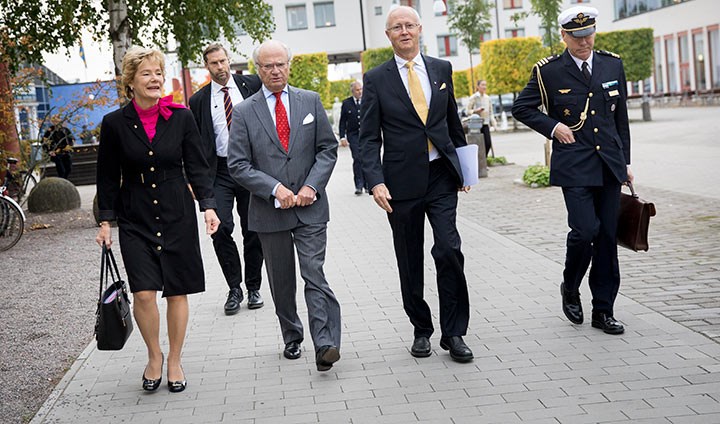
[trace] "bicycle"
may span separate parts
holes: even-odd
[[[18,243],[23,234],[26,218],[24,213],[21,207],[13,198],[8,195],[7,184],[10,171],[8,171],[0,188],[0,251],[4,251],[8,250]],[[7,162],[9,166],[17,163],[17,159],[12,158],[8,158]]]

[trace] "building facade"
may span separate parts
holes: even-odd
[[[272,37],[286,42],[295,54],[327,52],[331,64],[358,62],[362,50],[390,46],[384,32],[386,15],[392,6],[398,4],[414,7],[421,16],[423,25],[422,45],[427,54],[449,60],[457,71],[480,63],[481,58],[476,48],[472,54],[447,27],[447,15],[452,9],[442,13],[433,12],[433,5],[437,0],[265,0],[272,6],[276,27]],[[654,71],[651,79],[633,84],[632,92],[671,93],[702,92],[720,88],[720,45],[718,29],[720,22],[717,0],[563,0],[563,8],[581,4],[597,8],[600,13],[598,28],[600,32],[648,27],[653,28],[655,37]],[[530,14],[524,19],[514,20],[513,15],[531,11],[530,0],[490,0],[492,28],[482,39],[489,40],[514,37],[541,36],[545,30],[537,16]],[[247,63],[255,44],[239,29],[242,55],[232,54],[235,69],[247,69]],[[355,69],[359,73],[359,64]]]

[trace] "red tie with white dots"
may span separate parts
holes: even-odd
[[[290,130],[286,110],[283,103],[281,99],[282,92],[273,93],[276,98],[275,112],[276,118],[276,127],[278,135],[282,145],[286,152],[289,150],[289,142]]]

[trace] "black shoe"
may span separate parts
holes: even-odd
[[[359,189],[356,189],[354,194],[356,195],[360,195],[364,193],[363,192],[362,189],[358,188]]]
[[[232,288],[229,292],[224,306],[224,310],[226,315],[233,315],[237,313],[240,309],[240,305],[244,298],[242,290],[239,288]]]
[[[177,393],[181,392],[185,390],[187,386],[187,382],[185,379],[178,381],[170,381],[168,377],[168,388],[171,393]],[[184,369],[183,371],[183,377],[184,375]],[[182,365],[181,368],[182,370]]]
[[[327,371],[332,368],[334,363],[340,359],[340,354],[338,349],[334,346],[327,345],[320,347],[316,355],[316,363],[318,371]]]
[[[260,293],[259,290],[248,290],[248,300],[247,305],[249,309],[256,309],[264,307],[264,302]]]
[[[301,351],[300,342],[294,341],[286,344],[283,353],[284,357],[292,360],[301,358]]]
[[[411,355],[415,357],[422,358],[431,356],[431,345],[430,341],[428,337],[421,336],[415,338],[413,344],[411,348]]]
[[[579,292],[573,293],[566,291],[564,283],[561,283],[560,287],[562,298],[562,308],[565,315],[573,324],[583,324],[583,315]]]
[[[162,379],[162,369],[164,362],[164,354],[162,355],[160,377],[157,379],[152,380],[145,377],[145,373],[143,373],[142,380],[142,388],[147,391],[153,391],[157,390],[161,383]]]
[[[602,329],[606,333],[615,335],[624,333],[624,327],[622,324],[615,320],[613,316],[603,313],[598,313],[592,312],[592,327]]]
[[[473,360],[474,356],[470,348],[466,345],[461,336],[452,336],[450,337],[441,337],[440,344],[441,348],[449,351],[451,358],[457,362],[465,363]]]

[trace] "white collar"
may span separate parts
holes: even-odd
[[[211,92],[214,94],[219,93],[223,87],[234,88],[238,88],[232,75],[230,75],[227,84],[223,86],[223,85],[219,84],[213,80],[211,80]]]
[[[418,53],[412,60],[415,64],[416,68],[418,66],[424,69],[425,65],[425,64],[420,53]],[[395,61],[398,67],[399,68],[403,68],[408,61],[409,63],[409,61],[402,58],[396,54],[394,54]]]
[[[270,96],[274,95],[273,91],[272,93],[263,83],[262,88],[265,98],[269,98]],[[280,91],[286,93],[288,93],[289,95],[288,87],[287,83],[284,88]]]
[[[576,57],[569,53],[569,50],[568,53],[576,64],[579,69],[582,69],[582,64],[583,62],[587,62],[590,70],[592,73],[593,64],[592,64],[594,53],[592,50],[587,60],[582,60]]]

